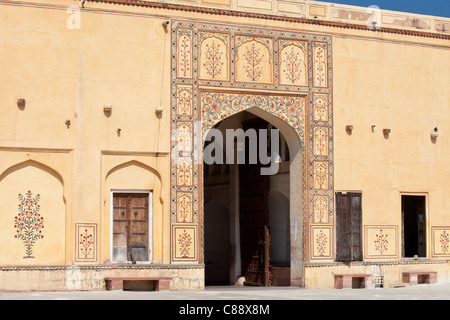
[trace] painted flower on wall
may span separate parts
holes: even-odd
[[[92,254],[94,242],[94,238],[93,234],[89,232],[87,228],[85,228],[84,232],[79,234],[80,241],[79,246],[80,244],[80,250],[86,260],[91,254]]]
[[[204,52],[205,58],[204,66],[206,69],[207,74],[212,78],[216,78],[217,76],[221,74],[224,63],[222,62],[223,52],[221,51],[220,44],[215,44],[214,40],[213,39],[211,45],[207,44],[206,45],[206,51]]]
[[[315,240],[316,244],[316,249],[319,256],[323,256],[325,255],[327,251],[328,239],[327,235],[321,230],[320,231],[317,235]]]
[[[180,255],[184,258],[188,258],[190,254],[192,239],[191,235],[185,230],[179,235],[178,241],[179,247],[180,245],[179,251],[180,249]]]
[[[445,230],[440,236],[441,249],[444,254],[448,253],[449,251],[450,236],[449,235]]]
[[[262,75],[263,69],[263,59],[264,55],[262,55],[259,48],[255,46],[255,43],[252,43],[250,47],[246,47],[246,51],[243,57],[245,58],[246,64],[244,67],[244,69],[249,80],[253,81],[257,81]]]
[[[302,72],[301,65],[303,61],[299,55],[299,51],[295,51],[295,47],[291,45],[291,50],[286,52],[284,52],[284,54],[282,62],[284,63],[284,67],[283,71],[286,75],[286,78],[293,84],[297,82],[300,78],[302,76]]]
[[[14,220],[16,232],[15,238],[21,240],[25,247],[26,256],[23,258],[34,258],[32,255],[33,246],[35,245],[36,241],[43,238],[42,230],[44,227],[44,219],[40,213],[40,207],[39,203],[40,199],[40,195],[33,196],[33,192],[29,191],[24,195],[19,194],[18,199],[19,199],[18,214]]]
[[[382,254],[389,250],[388,249],[389,243],[387,234],[383,234],[383,230],[381,228],[379,234],[376,234],[376,239],[374,242],[376,252],[377,251],[381,254]]]

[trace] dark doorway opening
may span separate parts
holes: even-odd
[[[267,286],[271,285],[272,280],[272,276],[269,268],[270,264],[270,244],[269,209],[268,197],[270,180],[268,175],[260,175],[261,164],[259,161],[254,164],[245,163],[240,165],[239,170],[239,201],[240,233],[241,265],[241,271],[243,276],[245,276],[245,285]],[[266,129],[269,123],[259,118],[243,121],[243,130],[256,129]],[[247,155],[245,160],[249,159],[249,141],[246,141],[245,150]]]
[[[290,285],[290,170],[290,156],[288,147],[284,137],[280,132],[279,137],[280,159],[278,172],[273,175],[261,175],[262,163],[248,163],[250,146],[247,139],[241,145],[236,141],[231,145],[227,145],[224,138],[223,153],[232,148],[236,157],[239,148],[245,151],[245,163],[204,164],[203,169],[204,197],[205,285],[233,285],[237,283],[260,286],[281,285],[286,286]],[[220,122],[214,127],[225,133],[229,129],[258,130],[260,129],[277,129],[267,121],[248,112],[243,111]],[[270,155],[271,142],[267,141],[267,154]],[[209,146],[207,141],[205,147]]]
[[[402,210],[403,232],[403,257],[426,257],[426,197],[424,196],[402,195]]]

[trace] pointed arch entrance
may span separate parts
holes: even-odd
[[[235,163],[204,165],[204,246],[205,280],[206,285],[223,284],[233,284],[240,278],[250,285],[300,285],[303,277],[304,241],[304,186],[303,149],[302,145],[304,113],[304,97],[291,97],[245,96],[229,95],[228,98],[235,98],[234,102],[219,104],[221,96],[209,99],[203,96],[203,106],[204,123],[208,128],[213,122],[209,107],[223,112],[214,128],[224,132],[241,128],[245,129],[271,128],[278,129],[280,133],[280,165],[276,173],[264,176],[247,164],[241,165]],[[243,98],[250,108],[236,108]],[[232,106],[238,112],[232,113],[225,110],[223,106]],[[235,145],[224,145],[224,150],[239,147]],[[217,105],[211,105],[214,100]],[[291,120],[294,126],[287,122]],[[254,233],[260,233],[255,238]]]
[[[283,30],[258,28],[251,26],[227,24],[213,24],[174,20],[171,24],[172,28],[171,93],[171,123],[170,240],[170,263],[180,265],[205,265],[205,249],[208,223],[204,221],[204,179],[202,161],[197,161],[203,150],[203,145],[197,141],[220,122],[236,114],[245,111],[264,119],[279,129],[286,139],[291,156],[290,176],[295,169],[299,179],[289,179],[289,237],[297,241],[290,241],[290,285],[303,286],[303,262],[333,262],[335,255],[335,236],[333,140],[333,106],[332,37],[318,34],[290,32]],[[243,64],[247,59],[253,60],[255,69]],[[291,190],[297,190],[300,196],[292,197]],[[219,213],[222,204],[215,202]],[[212,70],[212,61],[219,61]],[[283,194],[277,193],[278,198],[282,200]],[[290,134],[285,134],[283,125]],[[293,161],[293,154],[297,155]]]

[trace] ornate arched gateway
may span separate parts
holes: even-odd
[[[334,225],[332,91],[332,50],[331,37],[327,36],[230,25],[212,25],[187,21],[172,21],[172,83],[171,122],[172,144],[171,187],[171,263],[203,264],[204,260],[203,250],[204,240],[202,163],[197,160],[202,151],[201,137],[211,128],[222,120],[244,110],[251,110],[263,118],[268,115],[269,121],[291,128],[291,134],[285,134],[289,147],[296,145],[299,156],[291,165],[291,171],[297,172],[295,181],[291,181],[291,188],[301,189],[301,196],[291,197],[291,240],[300,241],[299,250],[291,242],[291,284],[303,285],[303,261],[333,261]]]

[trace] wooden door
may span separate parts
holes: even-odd
[[[240,225],[242,274],[245,275],[245,285],[263,286],[267,286],[271,285],[271,275],[269,270],[270,258],[269,252],[270,244],[270,231],[268,223],[268,202],[269,176],[260,174],[261,165],[259,164],[242,164],[239,168],[240,194],[239,198],[240,204]],[[257,120],[256,122],[244,123],[244,130],[251,128],[267,128],[267,123],[263,121]],[[246,159],[249,159],[247,154]],[[248,145],[246,149],[248,152]]]
[[[149,219],[148,215],[149,209],[149,196],[145,193],[114,193],[113,198],[113,261],[148,261],[149,257]]]
[[[337,253],[336,253],[338,261],[362,261],[362,239],[361,235],[362,231],[362,212],[361,201],[362,195],[359,193],[336,193],[336,225],[337,237],[336,241]]]

